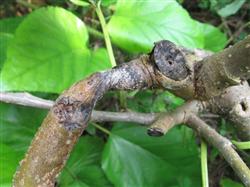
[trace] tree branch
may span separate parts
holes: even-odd
[[[243,161],[236,151],[233,149],[232,144],[229,140],[219,134],[202,120],[200,118],[193,114],[192,116],[191,114],[187,122],[190,127],[194,129],[208,142],[218,149],[218,150],[221,154],[223,156],[239,177],[246,187],[250,187],[250,171],[246,164]]]
[[[132,122],[147,125],[149,125],[153,123],[157,117],[161,114],[155,113],[150,113],[128,112],[115,112],[99,111],[93,110],[93,111],[91,115],[91,121],[96,122],[102,122],[107,121],[114,122],[112,121]],[[28,93],[16,93],[4,92],[0,92],[0,101],[2,102],[20,105],[38,108],[45,109],[49,109],[53,106],[55,102],[50,100],[43,99],[32,95]]]
[[[194,100],[187,102],[173,111],[166,114],[164,114],[160,115],[158,119],[152,124],[148,130],[148,134],[151,136],[161,136],[165,134],[173,127],[179,124],[186,123],[189,118],[190,114],[194,114],[193,113],[197,114],[205,110],[206,109],[205,102],[197,101],[198,100]]]

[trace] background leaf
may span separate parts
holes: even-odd
[[[13,37],[13,35],[12,34],[4,33],[0,33],[0,71],[1,69],[3,64],[6,59],[6,57],[7,49],[8,45]]]
[[[4,144],[0,142],[0,177],[0,181],[1,187],[2,187],[2,184],[6,184],[5,185],[10,187],[11,186],[11,182],[13,175],[14,174],[16,170],[16,166],[18,165],[18,161],[16,158],[17,153],[7,145]]]
[[[219,29],[211,25],[197,22],[201,29],[204,34],[204,49],[212,51],[217,52],[221,50],[226,46],[227,42],[227,38],[226,34],[222,33]]]
[[[228,178],[223,178],[225,179],[222,179],[220,183],[221,187],[243,187],[243,185]]]
[[[232,3],[228,4],[224,7],[218,10],[217,13],[222,17],[227,17],[236,13],[246,1],[247,0],[234,0]]]
[[[12,17],[14,18],[9,18],[1,19],[0,22],[0,33],[3,33],[14,34],[14,33],[16,29],[22,21],[23,21],[24,17]]]
[[[3,64],[6,59],[7,48],[11,40],[14,36],[14,33],[16,29],[23,19],[23,17],[17,17],[13,18],[8,18],[0,20],[0,71],[1,69]]]
[[[96,137],[85,136],[80,138],[80,139],[73,151],[69,159],[65,168],[60,176],[59,183],[60,187],[73,187],[77,186],[82,187],[105,187],[112,186],[105,176],[103,171],[101,167],[101,154],[103,149],[104,143],[101,139]]]
[[[88,2],[81,0],[71,0],[69,1],[76,5],[86,7],[84,6],[89,6],[90,4]]]
[[[12,178],[15,172],[19,162],[23,157],[34,135],[46,114],[46,111],[39,109],[33,109],[25,107],[5,104],[0,103],[0,108],[0,166],[0,186],[5,182],[8,187],[12,186],[7,184],[11,184]]]
[[[1,75],[1,91],[8,91],[13,90],[18,91],[22,90],[60,93],[62,91],[78,80],[86,76],[90,71],[89,67],[90,65],[93,72],[105,69],[111,66],[107,60],[97,63],[103,63],[100,67],[96,65],[92,67],[93,57],[98,56],[100,59],[100,55],[105,53],[102,49],[102,52],[93,53],[87,48],[88,34],[85,26],[83,22],[71,13],[61,8],[50,8],[42,8],[33,12],[21,23],[16,32],[14,40],[8,48],[7,56],[7,60],[4,65]],[[103,60],[106,56],[102,56]]]
[[[165,39],[169,40],[177,44],[182,45],[189,48],[203,48],[203,36],[198,26],[189,16],[186,10],[184,10],[175,0],[161,1],[162,0],[156,1],[146,0],[142,1],[132,0],[118,0],[116,6],[116,10],[114,14],[108,24],[108,29],[111,36],[113,42],[121,48],[133,53],[140,52],[149,52],[152,48],[155,42],[160,40]]]
[[[195,144],[193,136],[189,129],[185,128],[176,128],[172,130],[164,137],[156,138],[146,135],[146,128],[134,125],[122,124],[122,125],[114,127],[109,138],[108,142],[105,146],[103,154],[102,166],[107,176],[115,185],[120,187],[125,186],[141,186],[146,187],[159,186],[157,187],[166,186],[191,187],[196,186],[200,186],[200,168],[197,147]]]

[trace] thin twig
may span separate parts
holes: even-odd
[[[208,125],[205,122],[195,115],[190,115],[189,119],[188,120],[188,125],[192,128],[196,130],[207,142],[211,143],[214,147],[218,149],[218,150],[233,169],[238,176],[245,185],[245,186],[250,187],[250,171],[246,164],[243,161],[236,151],[234,150],[231,142],[227,139],[219,134],[212,128]]]
[[[115,121],[132,122],[147,125],[152,124],[155,120],[159,114],[154,113],[150,113],[146,114],[147,113],[129,112],[115,112],[97,111],[93,110],[91,117],[91,121],[99,122],[108,121]],[[4,92],[0,92],[0,102],[2,102],[20,105],[34,107],[36,108],[49,109],[53,106],[54,102],[55,101],[47,100],[43,99],[32,95],[28,93],[16,93]]]

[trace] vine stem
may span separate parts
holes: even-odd
[[[105,128],[101,126],[96,123],[93,123],[92,121],[92,125],[98,129],[106,134],[110,135],[112,133],[110,131]]]
[[[233,140],[232,142],[237,148],[241,150],[245,150],[250,149],[250,141],[242,142],[235,141]]]
[[[100,3],[101,5],[100,0],[97,4],[96,9],[95,9],[101,25],[103,33],[106,46],[108,53],[108,54],[112,67],[116,66],[116,62],[115,60],[113,51],[109,35],[106,22],[103,14],[101,8]]]
[[[202,181],[202,187],[209,187],[208,173],[207,160],[207,146],[206,142],[202,139],[201,140],[201,165]]]

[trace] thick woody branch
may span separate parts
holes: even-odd
[[[224,90],[224,92],[220,95],[209,100],[209,106],[212,112],[217,113],[224,116],[234,123],[240,138],[243,140],[248,141],[250,140],[250,88],[247,82],[248,81],[244,81],[240,85],[232,86]]]
[[[250,36],[248,36],[244,39],[233,46],[226,49],[220,52],[210,56],[204,59],[195,65],[194,71],[195,79],[195,90],[196,96],[200,99],[205,100],[221,94],[227,87],[235,85],[240,84],[241,80],[245,80],[250,78]]]
[[[235,172],[239,177],[246,187],[250,187],[250,171],[246,164],[243,161],[236,151],[234,150],[231,142],[227,139],[219,134],[202,120],[198,117],[195,115],[190,115],[190,116],[187,122],[189,126],[197,131],[205,140],[211,144],[216,148],[217,148],[220,153],[225,159],[233,169]]]

